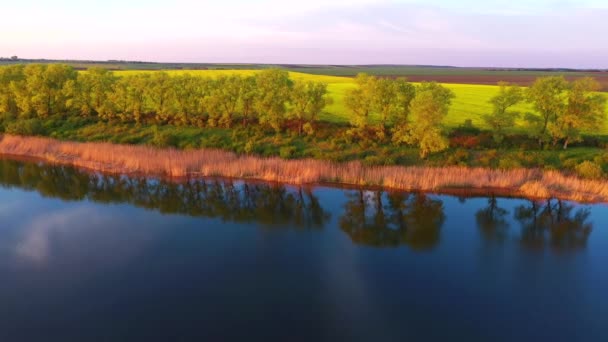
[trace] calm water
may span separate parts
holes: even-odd
[[[554,200],[539,202],[499,198],[466,198],[408,193],[349,190],[318,187],[311,189],[264,184],[207,180],[178,184],[150,179],[92,175],[69,168],[0,160],[0,341],[174,341],[243,339],[314,340],[341,339],[380,341],[428,340],[499,341],[607,341],[608,329],[608,206],[582,205]]]

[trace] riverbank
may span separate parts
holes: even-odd
[[[460,167],[439,167],[365,166],[358,162],[341,163],[309,159],[289,160],[242,155],[215,149],[186,150],[158,149],[153,147],[90,142],[84,143],[60,141],[48,138],[1,135],[0,140],[0,154],[4,155],[33,158],[48,162],[74,166],[107,173],[140,174],[180,178],[187,177],[224,177],[250,179],[296,184],[334,183],[343,185],[372,186],[411,191],[426,191],[452,193],[464,192],[481,194],[490,192],[532,198],[557,198],[582,202],[608,202],[608,182],[596,180],[585,180],[556,171],[546,171],[535,169],[500,170],[496,169]]]

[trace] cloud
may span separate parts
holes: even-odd
[[[110,214],[99,210],[94,206],[80,205],[76,205],[49,212],[44,212],[24,222],[23,226],[18,229],[22,235],[14,244],[14,253],[18,260],[41,265],[53,263],[85,268],[111,266],[126,262],[146,250],[147,246],[158,238],[159,230],[136,228],[140,224],[145,227],[147,220],[155,220],[148,212],[144,217],[130,214],[130,221],[122,220],[119,213]],[[138,225],[125,227],[126,223],[132,224],[134,219]]]

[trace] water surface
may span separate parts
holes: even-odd
[[[91,174],[68,167],[0,160],[0,341],[172,341],[246,339],[312,340],[345,339],[383,341],[423,340],[560,341],[604,341],[608,319],[608,217],[605,205],[585,205],[555,200],[539,201],[499,198],[463,198],[416,193],[283,186],[275,184],[207,179],[175,183],[164,180]]]

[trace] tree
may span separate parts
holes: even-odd
[[[213,112],[214,119],[218,121],[217,123],[225,127],[231,127],[233,116],[239,103],[241,87],[241,78],[238,76],[220,76],[215,82],[213,91],[211,93],[209,99],[209,104]]]
[[[541,115],[539,116],[528,114],[526,118],[533,128],[532,134],[538,138],[540,143],[548,141],[550,137],[548,130],[549,123],[556,120],[565,110],[565,91],[567,87],[567,82],[563,76],[539,77],[528,90],[526,95],[529,102],[533,103],[534,109]]]
[[[375,112],[379,113],[380,117],[380,131],[386,133],[388,122],[395,117],[400,110],[400,104],[397,100],[397,88],[395,83],[393,80],[386,78],[378,79],[374,82],[373,97],[373,107]]]
[[[360,72],[355,79],[357,87],[348,91],[345,96],[344,100],[346,108],[350,111],[352,115],[350,119],[351,124],[357,128],[361,129],[367,127],[370,113],[373,111],[374,101],[374,89],[377,78]]]
[[[4,112],[8,113],[17,114],[18,109],[17,104],[16,96],[14,92],[11,88],[12,84],[22,83],[24,79],[23,69],[23,65],[10,65],[0,68],[0,113]]]
[[[415,98],[411,102],[410,109],[413,117],[413,121],[407,130],[399,131],[393,137],[393,141],[397,143],[417,144],[420,149],[420,154],[421,158],[426,158],[429,153],[437,152],[445,149],[449,146],[447,140],[442,131],[441,123],[448,112],[451,101],[454,95],[452,91],[434,82],[429,83],[422,83],[417,89]]]
[[[308,82],[295,82],[291,95],[290,104],[291,102],[291,116],[295,118],[298,122],[298,133],[301,135],[304,123],[313,123],[328,103],[330,103],[331,99],[327,97],[327,85],[323,83],[310,81]]]
[[[63,87],[63,92],[67,98],[66,103],[68,109],[72,109],[84,116],[95,114],[102,118],[109,118],[115,115],[110,99],[114,85],[117,79],[112,72],[106,69],[98,68],[91,68],[84,72],[78,73],[77,78],[68,80]]]
[[[170,119],[170,105],[173,101],[174,97],[172,79],[166,72],[161,71],[157,72],[151,73],[148,80],[148,84],[144,92],[146,101],[149,103],[151,110],[155,113],[157,122],[168,122]]]
[[[505,130],[514,126],[515,120],[519,115],[519,113],[509,109],[521,102],[524,98],[523,92],[519,86],[510,84],[505,82],[498,82],[499,89],[498,94],[491,98],[489,102],[493,105],[493,110],[492,114],[486,115],[483,118],[486,123],[492,128],[493,133],[493,137],[496,143],[500,143],[503,142]]]
[[[55,113],[62,113],[65,111],[67,98],[63,90],[65,84],[70,80],[76,79],[77,75],[76,71],[70,66],[59,64],[51,64],[47,65],[37,64],[30,64],[24,67],[23,72],[25,76],[25,83],[13,88],[18,97],[18,106],[24,114],[28,114],[32,112],[40,117],[46,117]]]
[[[239,106],[243,121],[243,125],[247,125],[249,121],[253,119],[255,114],[254,107],[256,103],[258,94],[256,82],[257,84],[256,76],[249,76],[242,79],[241,86],[239,102]]]
[[[581,140],[581,131],[600,128],[603,124],[605,117],[606,99],[602,94],[595,93],[601,89],[601,85],[595,80],[589,77],[585,77],[572,82],[567,92],[567,104],[565,109],[560,116],[556,118],[555,122],[549,124],[548,128],[553,138],[554,146],[559,140],[563,140],[563,147],[565,150],[570,142]]]
[[[256,82],[258,93],[256,97],[255,108],[259,115],[260,123],[268,125],[278,132],[282,130],[285,119],[286,109],[286,103],[289,99],[292,86],[292,82],[287,71],[276,69],[269,69],[259,73],[256,78]]]
[[[150,82],[150,74],[137,74],[121,78],[121,84],[125,87],[126,93],[126,109],[129,116],[137,123],[141,123],[144,115],[148,113],[148,107],[146,104],[146,92]]]

